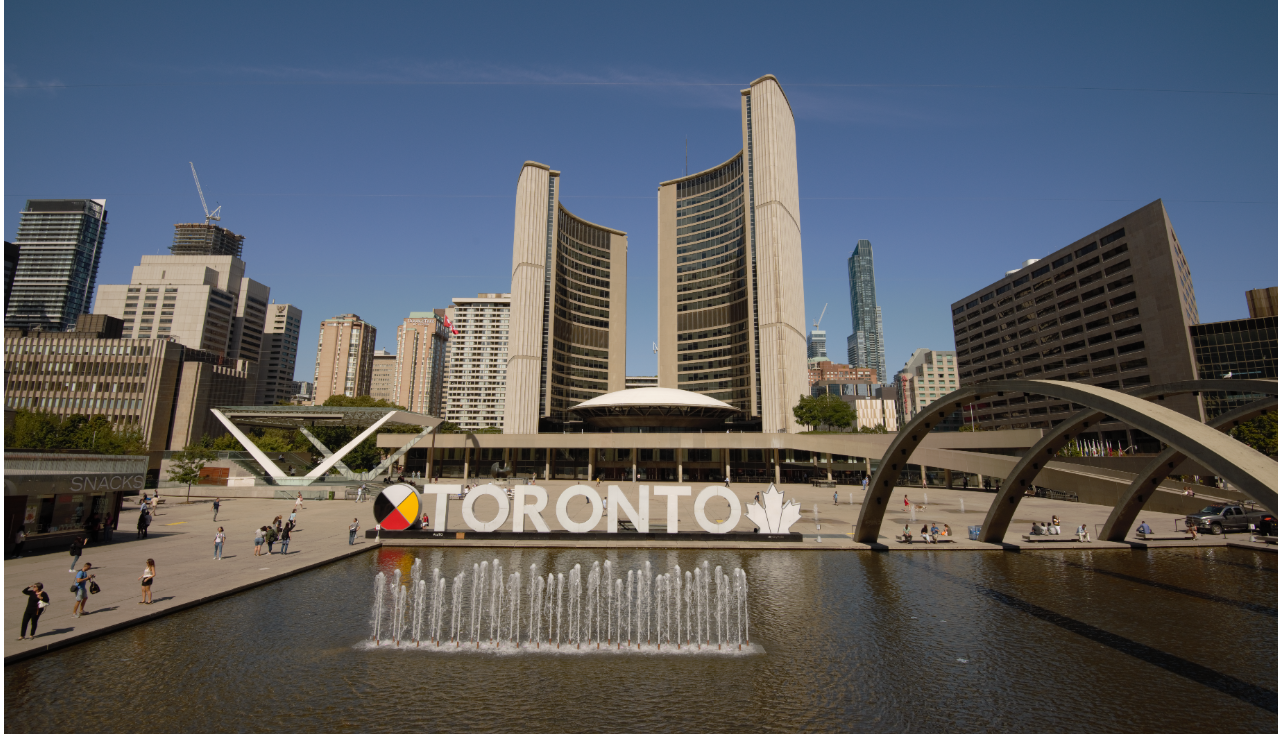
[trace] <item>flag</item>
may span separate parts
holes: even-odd
[[[449,329],[453,335],[457,335],[461,332],[454,326],[449,318],[445,314],[444,319],[444,324],[445,328]]]

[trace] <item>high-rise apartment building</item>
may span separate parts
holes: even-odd
[[[822,361],[828,360],[826,341],[826,331],[813,328],[808,334],[807,347],[807,355],[809,368]]]
[[[291,402],[295,392],[294,374],[296,369],[297,351],[303,310],[289,304],[270,304],[267,309],[267,320],[262,335],[261,357],[259,361],[257,404],[270,405]]]
[[[231,256],[241,259],[244,237],[219,226],[210,224],[188,223],[175,225],[175,233],[173,243],[170,248],[171,254],[176,255],[203,256]]]
[[[1189,329],[1199,320],[1189,266],[1160,199],[998,280],[951,305],[960,377],[966,386],[992,380],[1021,378],[1078,381],[1109,388],[1126,388],[1194,379],[1198,375]],[[983,427],[1050,428],[1075,411],[1069,403],[1035,395],[1008,394],[979,404],[963,420],[978,422]],[[1108,420],[1088,436],[1157,452],[1157,441],[1139,431]],[[1162,404],[1197,420],[1203,419],[1199,397],[1170,395]]]
[[[98,290],[93,312],[123,319],[125,336],[133,338],[170,338],[192,348],[214,353],[232,360],[260,361],[270,295],[270,287],[244,276],[246,264],[235,256],[142,256],[140,265],[134,267],[130,283],[126,285],[103,285]]]
[[[455,298],[445,313],[457,331],[448,341],[447,375],[445,389],[445,418],[467,432],[487,428],[503,429],[506,409],[506,381],[511,309],[511,293],[482,293],[472,298]]]
[[[792,409],[807,392],[807,374],[801,239],[794,116],[778,80],[769,75],[752,82],[741,94],[742,151],[717,167],[660,184],[658,197],[659,385],[701,393],[732,405],[767,432],[798,431]]]
[[[395,384],[397,356],[382,349],[374,350],[372,373],[369,396],[377,400],[384,400],[391,403],[395,403]]]
[[[886,375],[886,361],[881,309],[877,303],[872,245],[869,240],[861,239],[858,243],[848,261],[848,271],[853,328],[853,333],[848,337],[847,348],[848,363],[852,366],[874,369],[878,375]]]
[[[4,244],[4,306],[7,312],[21,249],[18,245],[6,241]]]
[[[912,379],[899,381],[900,389],[906,393],[905,399],[901,401],[901,406],[909,411],[901,413],[901,421],[908,422],[921,410],[947,393],[958,389],[960,383],[956,368],[956,357],[954,351],[936,351],[928,349],[916,349],[905,365],[903,372]]]
[[[89,312],[107,226],[106,200],[28,200],[22,213],[14,243],[21,248],[6,309],[5,326],[27,329],[40,328],[59,332],[73,328],[79,315]]]
[[[321,325],[315,370],[314,403],[321,406],[330,396],[342,394],[351,397],[370,394],[372,369],[377,329],[354,314],[344,314],[322,321]]]
[[[525,162],[517,184],[512,271],[509,356],[506,373],[507,389],[503,430],[507,433],[537,433],[542,423],[557,424],[569,408],[605,393],[625,389],[627,234],[573,216],[560,202],[560,174],[539,163]]]
[[[397,353],[395,370],[393,402],[411,411],[437,417],[443,417],[443,391],[449,330],[445,325],[444,308],[426,312],[411,312],[397,330]]]

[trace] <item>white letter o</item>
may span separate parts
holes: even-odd
[[[717,534],[725,534],[736,528],[741,516],[741,507],[740,502],[736,495],[725,487],[719,486],[710,486],[701,491],[694,503],[694,515],[697,522],[707,532]],[[716,496],[722,497],[729,503],[730,514],[727,520],[720,524],[711,522],[705,515],[705,507],[708,500]]]
[[[556,502],[556,515],[560,523],[567,531],[575,533],[583,533],[592,531],[598,524],[602,516],[602,502],[598,493],[592,488],[586,485],[574,485],[562,491]],[[567,515],[566,508],[569,500],[578,495],[585,496],[589,500],[591,508],[591,516],[587,521],[579,523],[571,520]]]
[[[504,490],[490,483],[472,489],[466,496],[463,502],[462,509],[463,520],[474,532],[493,532],[500,528],[508,518],[510,509],[508,498]],[[498,511],[495,518],[487,522],[478,521],[474,514],[474,503],[481,496],[491,496],[498,502]]]

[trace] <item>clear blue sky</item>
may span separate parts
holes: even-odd
[[[223,225],[244,235],[248,274],[305,311],[297,379],[310,380],[319,319],[355,311],[379,328],[378,346],[393,349],[396,324],[410,312],[446,306],[453,297],[508,290],[516,177],[523,160],[538,160],[562,171],[563,203],[581,217],[629,232],[629,374],[654,374],[656,183],[683,174],[685,136],[692,172],[721,163],[741,147],[738,91],[763,73],[780,78],[797,121],[806,305],[809,323],[830,302],[823,326],[839,362],[851,322],[845,260],[859,237],[873,241],[890,371],[899,368],[915,347],[953,348],[947,305],[1030,257],[1039,257],[1161,196],[1188,256],[1203,321],[1245,317],[1245,289],[1278,285],[1278,83],[1278,6],[1271,3],[1004,3],[1000,4],[782,3],[479,4],[257,3],[8,3],[5,12],[5,236],[12,237],[25,198],[107,198],[111,220],[98,283],[124,283],[141,255],[167,252],[174,223],[203,220],[187,162],[196,162],[208,200],[223,205]]]

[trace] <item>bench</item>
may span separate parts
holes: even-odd
[[[955,542],[953,538],[948,536],[941,536],[931,543],[921,536],[917,536],[908,541],[904,540],[904,536],[900,535],[894,536],[898,542],[911,544],[915,543],[934,544]]]
[[[1254,536],[1256,541],[1266,544],[1278,544],[1278,536],[1262,536],[1258,535]]]
[[[1027,542],[1080,542],[1077,535],[1027,535],[1020,536]]]
[[[1172,536],[1158,536],[1154,534],[1148,534],[1136,531],[1134,535],[1137,540],[1148,541],[1173,541],[1185,539],[1186,535]]]

